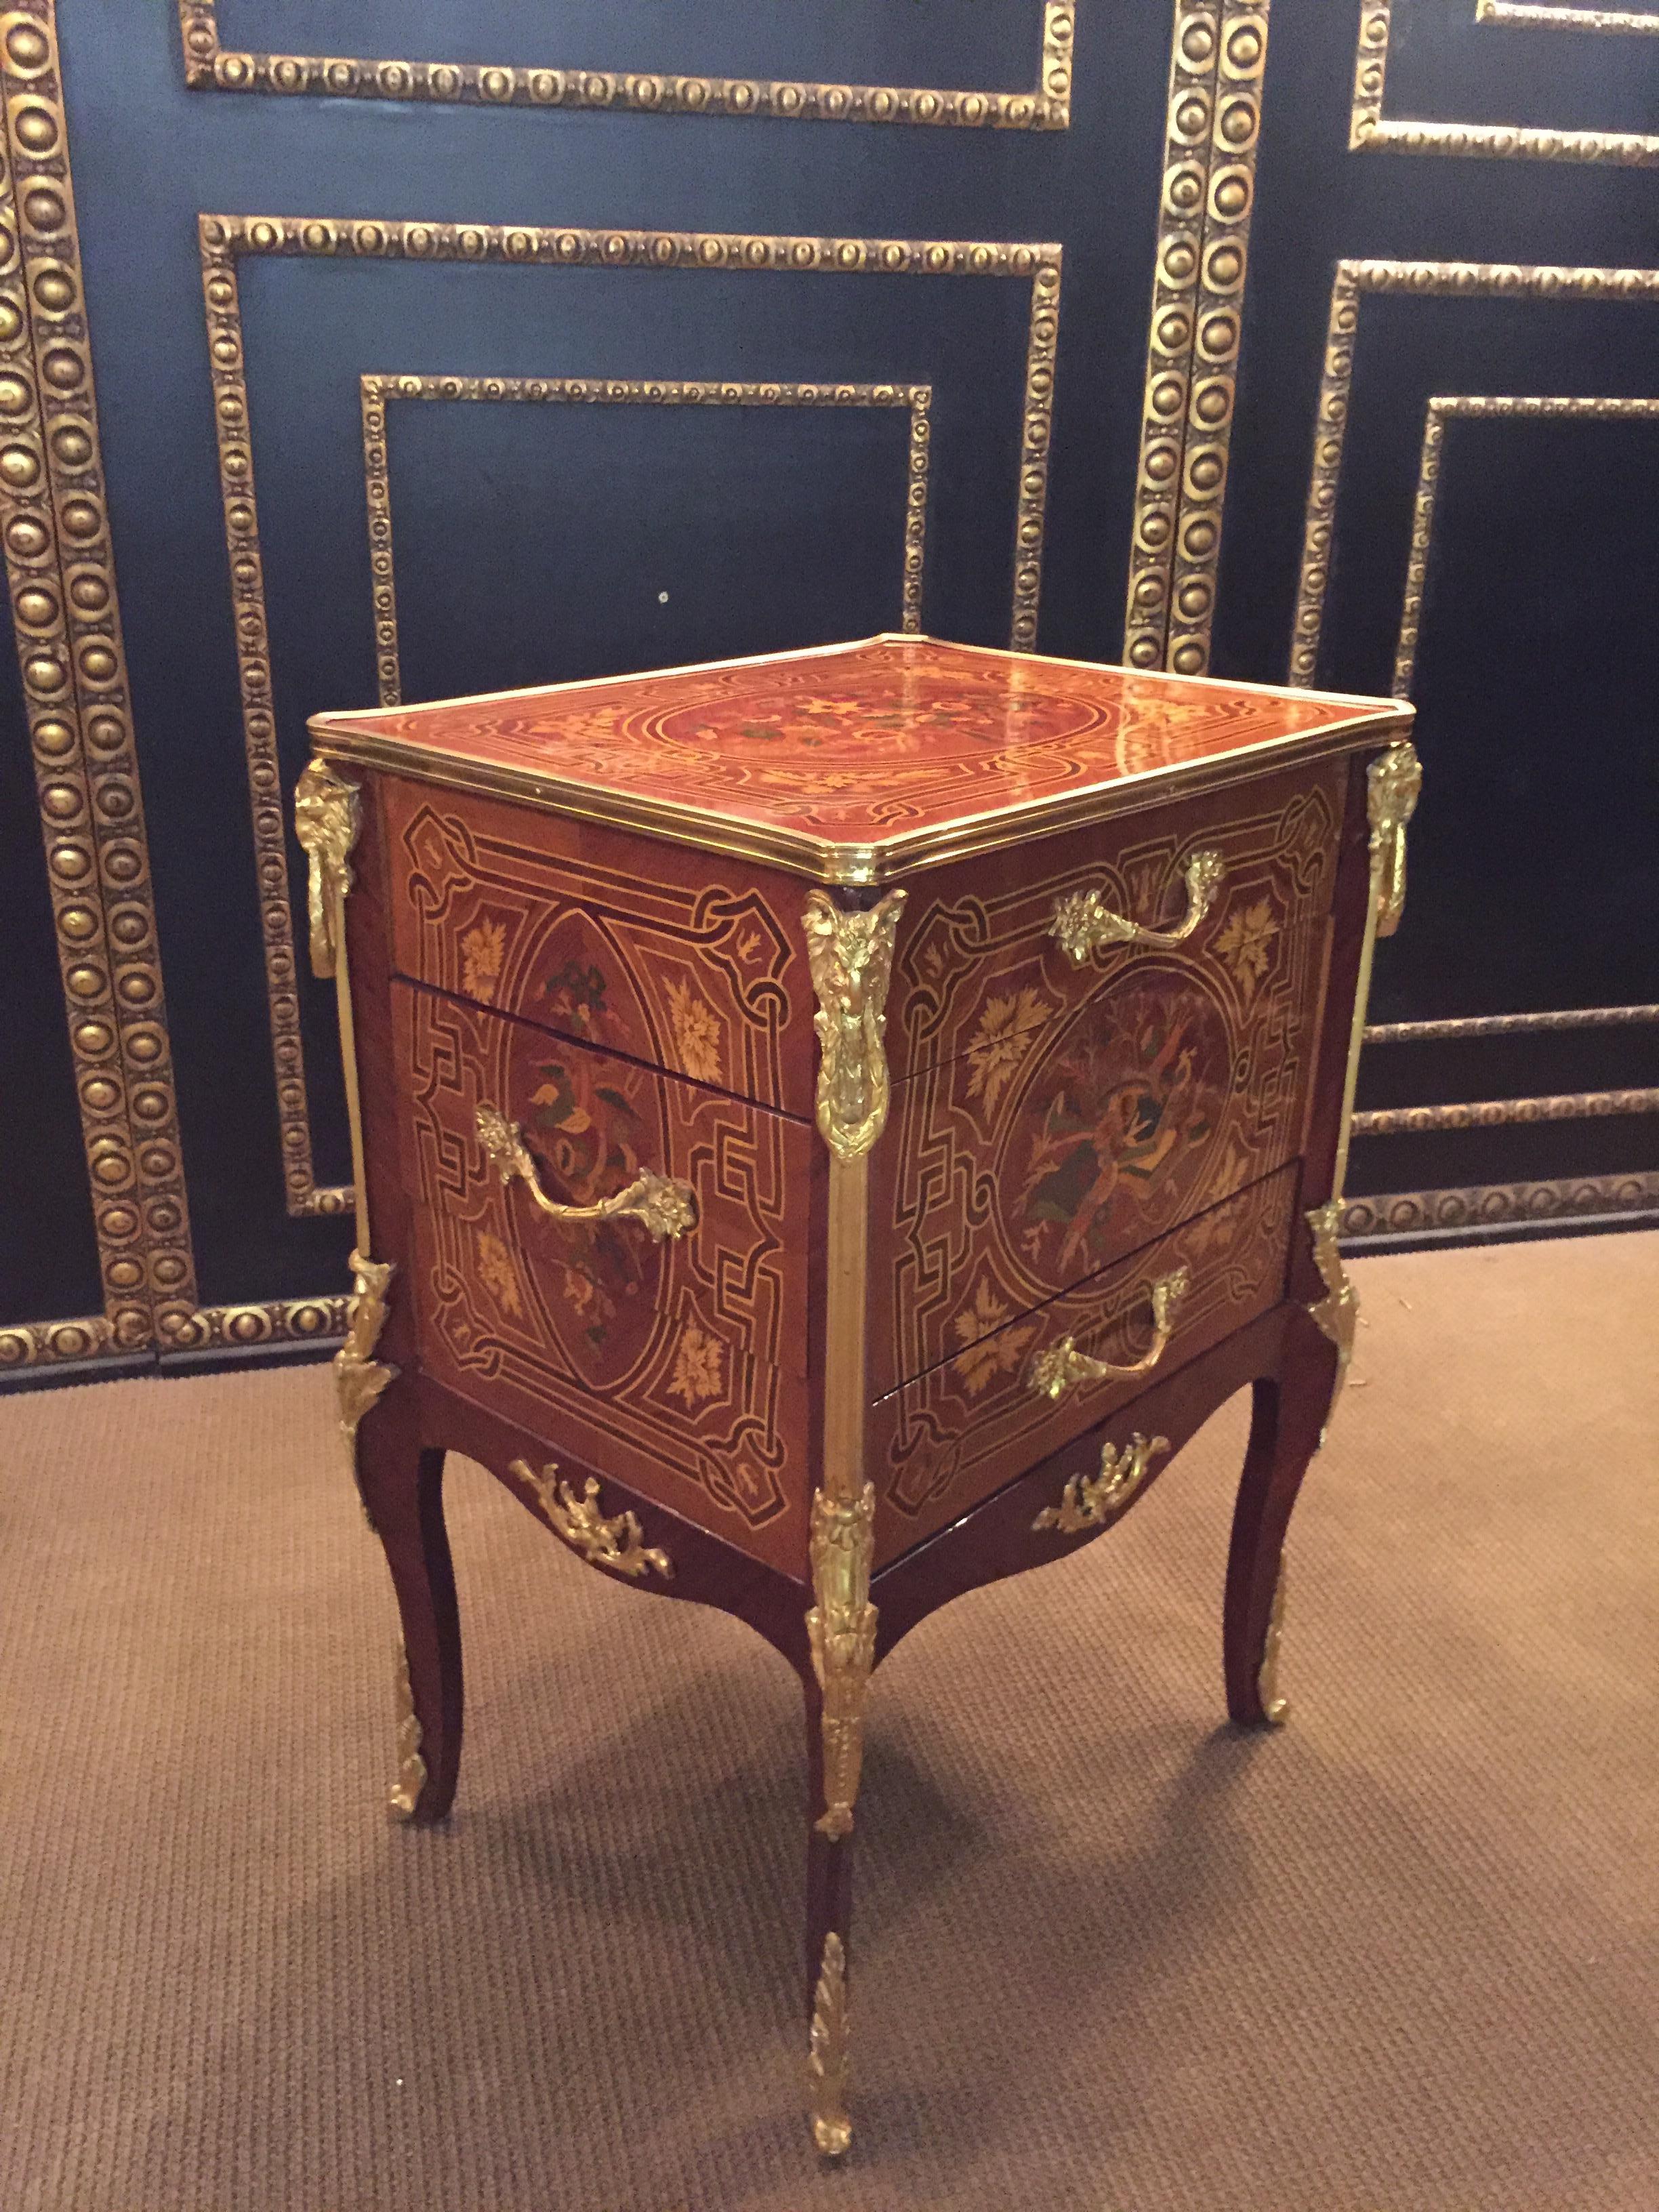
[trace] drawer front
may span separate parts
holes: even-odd
[[[1283,1295],[1301,1167],[1295,1161],[1051,1302],[963,1343],[951,1358],[878,1401],[868,1415],[868,1465],[877,1489],[876,1563],[884,1565],[1112,1413],[1147,1386],[1270,1309]],[[1031,1362],[1068,1336],[1090,1357],[1126,1365],[1144,1356],[1152,1340],[1150,1286],[1184,1266],[1191,1274],[1165,1351],[1147,1378],[1075,1385],[1054,1400],[1031,1387]],[[971,1306],[977,1287],[964,1277],[958,1297]]]
[[[415,1286],[423,1364],[434,1377],[574,1452],[647,1496],[793,1574],[804,1568],[807,1492],[807,1243],[816,1138],[809,1126],[405,983],[393,986],[395,1036],[405,1113],[404,1157],[416,1206]],[[477,1115],[487,1104],[520,1125],[543,1190],[556,1202],[587,1205],[616,1194],[647,1168],[691,1188],[698,1218],[684,1236],[657,1240],[637,1218],[574,1223],[547,1218],[520,1180],[504,1184],[480,1141]]]
[[[994,890],[926,910],[905,953],[913,971],[939,951],[942,983],[927,1006],[913,988],[904,1000],[914,1073],[895,1086],[888,1134],[874,1152],[870,1376],[872,1396],[954,1357],[977,1340],[1275,1170],[1299,1152],[1305,1121],[1335,881],[1341,794],[1339,769],[1328,766],[1231,797],[1231,816],[1177,808],[1147,816],[1106,862],[1068,836],[1018,890]],[[1077,967],[1049,933],[1058,899],[1094,887],[1119,911],[1170,929],[1184,911],[1183,865],[1200,847],[1220,854],[1225,872],[1203,921],[1176,947],[1111,946]]]
[[[811,993],[800,921],[806,887],[792,878],[611,829],[396,778],[382,778],[394,965],[401,975],[536,1023],[574,1042],[614,1051],[803,1117],[812,1114],[816,1071]]]

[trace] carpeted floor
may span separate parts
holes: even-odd
[[[338,1455],[326,1370],[115,1383],[0,1400],[0,2207],[22,2212],[638,2212],[1044,2207],[1109,2212],[1646,2212],[1659,2205],[1657,1630],[1659,1234],[1367,1261],[1356,1272],[1366,1313],[1350,1394],[1298,1511],[1283,1674],[1295,1711],[1286,1732],[1246,1739],[1220,1725],[1218,1599],[1244,1407],[1230,1406],[1122,1529],[1076,1559],[963,1600],[920,1630],[878,1676],[860,1826],[854,2154],[844,2172],[817,2171],[801,2118],[797,1910],[802,1820],[797,1689],[781,1663],[737,1623],[651,1601],[581,1567],[473,1468],[455,1469],[451,1512],[469,1635],[470,1737],[457,1815],[447,1833],[389,1827],[391,1596]]]

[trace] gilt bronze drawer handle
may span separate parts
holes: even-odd
[[[1190,1287],[1190,1270],[1184,1265],[1152,1285],[1150,1293],[1154,1331],[1152,1342],[1143,1358],[1131,1364],[1117,1364],[1095,1358],[1077,1350],[1074,1337],[1069,1334],[1033,1357],[1028,1374],[1029,1388],[1055,1401],[1074,1385],[1139,1379],[1152,1371],[1162,1359],[1174,1333],[1177,1308]]]
[[[592,1222],[627,1217],[641,1219],[653,1239],[678,1238],[696,1223],[696,1200],[690,1186],[646,1170],[617,1194],[589,1206],[562,1204],[550,1199],[541,1188],[536,1164],[524,1142],[521,1127],[490,1104],[481,1104],[476,1111],[477,1129],[486,1152],[496,1167],[503,1186],[521,1179],[538,1207],[550,1218],[565,1222]]]
[[[1137,1431],[1121,1452],[1109,1443],[1103,1446],[1097,1475],[1073,1475],[1066,1481],[1059,1504],[1042,1510],[1032,1522],[1033,1533],[1054,1529],[1064,1534],[1079,1533],[1098,1527],[1132,1502],[1147,1480],[1152,1460],[1170,1450],[1168,1439],[1160,1436],[1149,1439]]]
[[[1181,872],[1187,885],[1188,903],[1186,918],[1173,930],[1161,931],[1145,927],[1107,908],[1098,890],[1075,892],[1056,901],[1050,933],[1074,964],[1082,965],[1097,949],[1114,944],[1133,944],[1163,950],[1176,946],[1190,937],[1206,916],[1225,873],[1224,863],[1220,853],[1208,849],[1194,852]]]

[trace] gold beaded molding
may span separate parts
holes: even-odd
[[[28,1368],[87,1361],[106,1357],[122,1349],[114,1344],[111,1322],[104,1316],[49,1322],[16,1324],[0,1328],[0,1376]]]
[[[722,382],[654,380],[478,378],[471,376],[365,374],[360,380],[365,478],[372,570],[379,696],[381,706],[399,705],[402,696],[386,405],[391,399],[704,408],[904,409],[910,416],[904,534],[900,585],[900,630],[911,635],[921,631],[932,390],[928,385]]]
[[[1368,1025],[1364,1034],[1366,1043],[1407,1042],[1479,1039],[1502,1035],[1559,1032],[1593,1028],[1659,1024],[1659,1004],[1626,1006]]]
[[[1068,127],[1076,0],[1047,0],[1042,10],[1038,80],[1032,90],[1012,93],[726,78],[660,73],[318,57],[222,50],[219,43],[216,0],[179,0],[186,83],[191,89],[542,108],[598,108],[653,113],[1024,130],[1058,130]]]
[[[1434,521],[1445,423],[1453,419],[1518,420],[1555,419],[1659,422],[1659,398],[1488,395],[1447,395],[1429,399],[1421,454],[1405,593],[1392,688],[1395,696],[1409,699],[1413,685]]]
[[[1546,0],[1477,0],[1477,21],[1483,23],[1610,33],[1659,33],[1659,14],[1620,9],[1585,9],[1575,5],[1547,4]]]
[[[1176,0],[1169,83],[1165,149],[1125,624],[1124,659],[1133,666],[1201,674],[1208,662],[1238,356],[1268,24],[1268,0]]]
[[[1340,474],[1351,396],[1361,300],[1368,293],[1409,294],[1422,296],[1496,297],[1545,301],[1581,299],[1659,304],[1659,269],[1344,259],[1337,264],[1331,301],[1289,670],[1289,681],[1306,685],[1315,681],[1330,566]]]
[[[1350,149],[1479,158],[1522,159],[1645,167],[1659,161],[1659,135],[1550,129],[1523,125],[1385,119],[1382,110],[1391,31],[1391,0],[1363,0],[1351,115]],[[1561,7],[1495,6],[1487,0],[1477,20],[1494,23],[1546,22],[1557,28],[1607,32],[1659,30],[1659,20],[1620,11],[1597,17],[1587,11]]]
[[[1380,1109],[1354,1114],[1351,1124],[1353,1136],[1383,1136],[1659,1113],[1659,1088],[1629,1089]]]
[[[192,1309],[186,1329],[173,1340],[170,1350],[236,1350],[282,1343],[326,1343],[345,1336],[349,1298],[342,1295]],[[100,1317],[15,1325],[0,1328],[0,1376],[35,1366],[83,1361],[121,1350],[112,1343],[110,1324]]]
[[[1645,1213],[1659,1207],[1659,1173],[1650,1172],[1351,1198],[1344,1200],[1341,1232],[1346,1239],[1400,1236]]]
[[[352,1203],[349,1188],[318,1186],[313,1167],[299,1013],[284,817],[279,775],[237,266],[246,257],[515,264],[562,271],[597,267],[757,274],[765,272],[979,276],[1020,280],[1030,285],[1014,550],[1011,646],[1030,651],[1036,642],[1062,260],[1059,244],[818,238],[793,236],[529,228],[391,221],[203,215],[199,235],[261,914],[288,1212],[291,1214],[341,1213]],[[386,574],[375,574],[376,597],[390,578],[388,537]]]
[[[32,748],[105,1298],[102,1321],[69,1321],[0,1332],[0,1366],[74,1359],[179,1343],[189,1334],[196,1293],[156,928],[107,515],[52,0],[24,0],[0,15],[0,70],[5,97],[6,173],[0,183],[0,522]]]

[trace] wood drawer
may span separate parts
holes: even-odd
[[[1167,808],[1092,832],[1053,839],[1043,866],[1018,853],[915,896],[902,927],[887,1033],[901,1037],[910,1074],[895,1085],[888,1129],[872,1157],[871,1394],[878,1395],[962,1352],[965,1347],[1270,1173],[1301,1151],[1322,998],[1344,793],[1343,769],[1326,763],[1199,805]],[[1219,853],[1225,872],[1204,921],[1184,943],[1170,949],[1114,945],[1076,966],[1050,933],[1057,900],[1096,887],[1118,911],[1168,930],[1187,907],[1182,866],[1199,848]]]
[[[811,1116],[817,1071],[814,1006],[800,920],[808,887],[795,878],[635,836],[410,781],[379,779],[389,876],[393,966],[400,975],[528,1020],[580,1043],[611,1050],[805,1118]]]
[[[1150,1340],[1150,1285],[1184,1265],[1192,1280],[1176,1310],[1173,1334],[1154,1374],[1161,1378],[1272,1307],[1283,1294],[1301,1170],[1294,1161],[1061,1295],[960,1345],[950,1358],[877,1401],[868,1415],[867,1461],[877,1489],[876,1564],[885,1564],[1128,1401],[1152,1379],[1074,1386],[1054,1401],[1032,1389],[1032,1358],[1070,1334],[1083,1352],[1126,1364],[1143,1354]],[[973,1285],[964,1278],[958,1295],[970,1298]]]
[[[427,1370],[507,1419],[541,1431],[635,1489],[793,1574],[804,1571],[810,1473],[807,1449],[807,1272],[811,1192],[823,1151],[811,1126],[419,987],[396,983],[392,1003],[406,1170],[415,1203],[415,1294]],[[544,1189],[554,1200],[586,1204],[620,1190],[644,1167],[690,1186],[697,1221],[683,1237],[658,1241],[634,1218],[577,1224],[547,1218],[519,1181],[504,1186],[477,1133],[478,1107],[494,1105],[521,1126]]]

